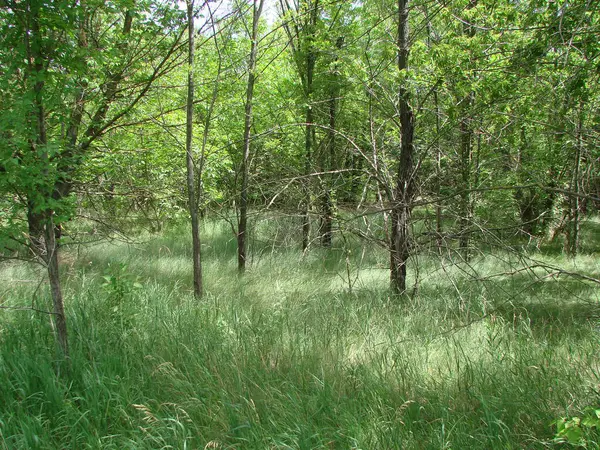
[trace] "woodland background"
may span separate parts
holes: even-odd
[[[549,448],[568,446],[598,448],[600,367],[598,363],[600,208],[600,4],[592,1],[425,0],[371,1],[308,0],[198,1],[0,0],[0,374],[0,446],[11,448]]]

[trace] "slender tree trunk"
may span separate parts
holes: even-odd
[[[472,219],[471,185],[472,157],[472,130],[470,117],[468,117],[473,101],[474,94],[470,93],[467,98],[463,117],[460,122],[461,148],[460,160],[461,174],[460,216],[460,233],[459,246],[464,260],[468,262],[469,256],[469,248],[470,234],[469,230]]]
[[[202,177],[204,172],[204,168],[206,160],[206,151],[208,144],[209,135],[211,130],[211,124],[216,102],[218,98],[220,87],[220,83],[223,70],[223,63],[220,44],[219,45],[218,35],[214,13],[211,8],[210,3],[206,3],[210,20],[215,48],[218,57],[217,72],[208,109],[204,118],[204,123],[199,167],[197,171],[197,183],[196,200],[202,219],[205,214],[206,208],[202,203],[203,186]]]
[[[390,278],[392,291],[396,294],[403,294],[406,290],[407,268],[407,262],[410,255],[410,222],[412,206],[412,199],[414,188],[414,156],[415,151],[413,142],[414,128],[414,118],[412,109],[409,103],[409,92],[405,85],[402,85],[399,90],[401,148],[399,157],[397,178],[391,214],[392,230],[390,244]],[[408,15],[408,0],[398,0],[398,68],[401,73],[408,70],[408,58],[410,49]]]
[[[194,23],[194,4],[193,0],[187,0],[188,39],[188,75],[187,92],[186,115],[186,157],[187,179],[188,203],[191,220],[192,236],[193,277],[194,293],[196,299],[200,299],[203,294],[203,287],[201,257],[201,245],[199,227],[198,211],[195,192],[195,177],[193,151],[192,145],[193,133],[193,113],[194,91],[194,65],[195,43],[194,36],[195,32]]]
[[[319,0],[297,0],[292,7],[288,0],[279,0],[280,10],[288,17],[283,20],[283,27],[287,34],[299,77],[303,86],[305,105],[305,130],[304,175],[301,187],[302,193],[301,210],[302,232],[302,251],[306,253],[310,240],[310,227],[311,189],[310,175],[312,167],[313,143],[315,139],[314,122],[314,115],[312,107],[313,81],[314,71],[317,55],[315,48],[316,26],[319,18],[320,10]]]
[[[559,90],[558,86],[554,86],[552,101],[551,103],[561,105],[559,108],[551,108],[548,112],[547,123],[549,124],[547,138],[547,146],[549,150],[549,157],[551,162],[547,177],[547,185],[551,188],[557,188],[562,180],[560,176],[559,161],[562,160],[562,155],[565,137],[565,123],[564,118],[567,113],[564,99],[555,93]],[[543,230],[548,236],[549,241],[553,242],[559,234],[563,232],[562,226],[563,220],[568,214],[559,203],[563,197],[555,192],[551,191],[546,194],[546,198],[544,204],[544,218],[542,222]],[[557,62],[553,68],[558,71]],[[558,211],[562,218],[556,216]]]
[[[536,218],[536,192],[533,187],[515,190],[514,197],[518,205],[521,225],[521,234],[525,237],[532,237],[536,232],[537,219]],[[527,179],[523,175],[525,170],[523,166],[527,163],[528,158],[527,153],[527,139],[526,128],[522,124],[520,138],[521,142],[518,148],[515,171],[518,184],[526,183]]]
[[[583,147],[583,123],[584,105],[582,100],[579,105],[578,115],[576,129],[575,156],[571,190],[575,193],[571,197],[570,201],[571,207],[571,220],[569,238],[569,254],[576,257],[579,247],[581,201],[579,195],[581,186],[580,177],[581,156]]]
[[[73,188],[73,176],[77,166],[81,164],[81,155],[78,155],[77,146],[79,131],[85,110],[86,98],[86,94],[88,83],[84,77],[75,92],[70,119],[66,134],[66,148],[58,162],[57,171],[58,177],[55,183],[54,190],[52,194],[53,199],[58,201],[69,196]],[[87,7],[85,1],[80,1],[80,9],[78,39],[78,47],[82,54],[80,62],[87,68],[86,52],[88,45],[88,40],[86,28],[88,17]],[[57,246],[59,246],[62,235],[62,228],[61,224],[55,224],[55,231]]]
[[[69,351],[67,327],[64,309],[64,305],[61,287],[59,270],[58,249],[55,232],[55,226],[52,212],[48,212],[45,227],[46,258],[47,270],[50,284],[51,294],[53,301],[53,309],[57,339],[63,355],[67,358],[69,357]]]
[[[312,163],[312,150],[314,138],[314,114],[311,102],[312,102],[314,69],[316,62],[316,54],[313,47],[314,33],[314,28],[316,24],[317,10],[317,2],[310,13],[310,20],[308,34],[306,38],[308,42],[306,58],[306,87],[305,85],[307,103],[306,108],[305,151],[305,164],[304,173],[305,177],[303,189],[304,191],[304,208],[302,222],[303,235],[302,244],[302,249],[304,253],[308,248],[310,237],[310,182],[309,175],[311,171]]]
[[[302,229],[302,251],[304,252],[308,249],[310,238],[310,184],[309,175],[311,171],[312,150],[314,129],[314,123],[312,106],[309,100],[306,109],[305,142],[305,158],[303,188],[303,194]],[[312,85],[312,74],[311,79],[310,85]],[[309,99],[313,96],[308,96]]]
[[[390,241],[391,238],[389,228],[389,215],[385,207],[384,196],[382,191],[386,191],[388,199],[392,199],[391,190],[384,190],[385,186],[382,180],[382,175],[380,169],[378,150],[375,128],[375,124],[373,102],[373,96],[374,98],[372,87],[367,87],[368,103],[369,127],[369,133],[371,144],[372,166],[376,176],[376,195],[378,204],[383,216],[383,229],[385,233],[385,237],[386,241]]]
[[[440,119],[441,115],[438,94],[438,87],[435,85],[432,92],[434,101],[436,129],[435,179],[435,194],[440,200],[441,196],[441,179],[442,173],[441,166],[442,154],[440,140],[441,142],[441,132]],[[435,204],[436,226],[436,240],[438,252],[441,256],[442,253],[443,239],[442,235],[443,231],[442,205],[439,200]],[[423,7],[427,22],[427,45],[430,50],[433,45],[435,38],[426,3]]]
[[[302,249],[304,253],[308,248],[310,240],[310,208],[311,202],[310,175],[312,166],[313,148],[315,134],[314,121],[314,114],[312,104],[313,86],[314,72],[317,55],[314,47],[314,43],[316,30],[315,30],[319,14],[319,0],[315,0],[314,4],[307,2],[308,25],[305,38],[307,43],[306,56],[305,91],[307,105],[306,106],[305,154],[305,164],[304,173],[305,177],[303,189],[304,191],[304,208],[302,220],[303,237],[302,240]]]
[[[332,67],[331,81],[330,98],[328,102],[329,117],[328,138],[328,150],[324,159],[323,170],[332,172],[338,168],[336,161],[336,134],[337,98],[339,95],[338,77],[337,73],[338,69],[337,64],[338,56],[336,53]],[[332,191],[334,184],[334,178],[333,174],[325,174],[324,178],[323,207],[321,225],[321,245],[324,247],[331,247],[332,243],[333,219],[333,196]],[[337,51],[342,48],[344,41],[343,37],[339,37],[335,44]]]
[[[435,188],[438,199],[441,198],[441,184],[442,168],[441,166],[442,154],[440,142],[440,112],[437,88],[434,88],[433,94],[434,98],[436,117],[436,135],[438,141],[436,147],[436,184]],[[442,255],[443,239],[443,225],[442,206],[439,200],[435,203],[436,219],[436,239],[438,251]]]
[[[77,146],[80,128],[85,111],[87,83],[84,77],[75,92],[70,119],[66,135],[66,149],[61,158],[57,169],[59,177],[54,188],[53,197],[56,201],[69,195],[72,189],[73,183],[72,177],[75,168],[79,162],[75,160],[78,156]],[[86,1],[80,1],[80,11],[78,37],[78,46],[82,56],[80,61],[83,66],[87,68],[87,61],[86,57],[88,45],[88,40],[86,28],[88,17]]]
[[[44,231],[45,223],[44,225],[43,215],[38,211],[36,211],[36,204],[31,195],[27,202],[27,211],[28,233],[28,239],[31,250],[34,254],[39,255],[43,254],[45,252]]]
[[[333,215],[332,193],[331,192],[332,187],[331,176],[325,174],[323,177],[323,200],[322,209],[321,228],[320,232],[321,238],[321,245],[324,247],[331,247],[332,243]],[[325,171],[330,171],[334,170],[335,152],[336,116],[336,102],[333,96],[329,101],[329,112],[328,145],[327,153],[323,159],[322,169]]]
[[[250,134],[251,130],[253,115],[253,100],[254,88],[256,77],[256,64],[258,44],[258,29],[259,21],[262,11],[264,0],[254,0],[253,7],[253,20],[252,25],[251,48],[249,60],[249,71],[246,96],[245,112],[244,133],[243,139],[244,145],[241,169],[241,178],[242,176],[239,206],[239,217],[237,238],[238,244],[238,270],[241,274],[246,270],[247,224],[248,194],[251,138]]]
[[[42,204],[39,212],[36,203],[30,200],[31,207],[28,213],[29,226],[34,228],[36,234],[44,231],[43,236],[44,246],[36,249],[38,255],[46,264],[53,304],[53,311],[56,337],[63,357],[68,360],[69,353],[67,328],[60,279],[58,260],[58,248],[55,235],[55,225],[53,219],[53,212],[48,205],[51,199],[53,184],[49,178],[49,158],[46,147],[48,143],[45,108],[43,98],[46,74],[42,40],[39,20],[40,4],[34,1],[30,4],[31,22],[31,41],[33,45],[28,46],[28,50],[35,80],[33,105],[36,122],[36,141],[33,149],[40,155],[40,162],[47,186],[40,192],[33,193],[32,196],[37,196]]]
[[[473,156],[472,145],[473,136],[472,121],[472,111],[475,100],[475,93],[472,89],[463,100],[463,108],[462,117],[460,122],[461,148],[461,181],[460,212],[460,232],[459,247],[464,260],[468,262],[470,255],[469,251],[470,239],[470,228],[473,216],[473,202],[471,197],[472,179],[472,160]],[[476,28],[466,21],[463,25],[463,33],[466,37],[471,38],[475,37]],[[469,0],[468,9],[476,8],[478,0]]]

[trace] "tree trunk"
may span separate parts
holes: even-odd
[[[460,232],[459,247],[464,260],[468,261],[470,257],[469,249],[470,241],[470,228],[473,217],[473,203],[471,197],[471,190],[472,186],[471,179],[473,153],[472,148],[473,129],[472,128],[472,114],[475,98],[475,92],[471,90],[463,100],[463,111],[460,123],[461,146],[461,181],[462,183],[459,209],[460,219]],[[463,34],[469,38],[474,38],[477,29],[471,24],[466,21],[463,25]],[[478,0],[470,0],[467,9],[475,8]]]
[[[55,229],[53,218],[53,212],[48,206],[52,193],[52,185],[49,172],[49,157],[47,151],[47,134],[46,117],[43,98],[46,77],[45,64],[39,19],[39,10],[40,6],[37,2],[33,2],[30,7],[31,19],[31,41],[33,45],[29,46],[28,50],[32,64],[32,71],[35,78],[33,103],[35,119],[36,139],[34,150],[40,155],[39,159],[46,184],[41,192],[31,193],[29,204],[28,219],[30,232],[34,231],[36,240],[42,237],[38,234],[44,231],[44,246],[35,248],[39,257],[46,263],[53,306],[56,336],[63,357],[68,360],[69,354],[67,328],[60,280],[58,260],[58,248],[56,244]],[[31,197],[38,197],[41,203],[41,211],[37,211],[36,204]]]
[[[582,100],[579,105],[578,115],[576,129],[575,156],[571,189],[574,194],[570,197],[571,213],[571,219],[568,248],[570,256],[576,256],[579,248],[580,232],[580,224],[581,200],[579,196],[581,186],[580,177],[581,156],[583,148],[583,123],[584,105]]]
[[[332,190],[331,174],[323,174],[323,195],[321,225],[320,229],[321,245],[326,248],[331,247],[332,243],[333,213],[332,197],[331,188]],[[322,167],[323,171],[330,171],[334,170],[335,150],[336,118],[336,104],[335,97],[332,97],[329,101],[329,113],[328,144],[327,153],[323,159]]]
[[[465,112],[465,117],[462,118],[460,123],[461,145],[460,163],[461,169],[461,189],[459,213],[460,215],[460,233],[459,246],[462,256],[465,261],[469,260],[470,225],[472,220],[471,183],[472,147],[472,135],[471,120],[468,116],[473,102],[473,93],[470,93],[466,101]]]
[[[309,175],[311,171],[312,161],[312,150],[314,138],[314,114],[311,103],[312,101],[314,70],[316,62],[316,54],[314,48],[315,28],[318,16],[318,1],[316,1],[309,13],[309,21],[306,39],[308,43],[306,56],[305,91],[307,104],[306,109],[305,150],[305,177],[303,191],[304,189],[304,208],[302,222],[303,235],[302,242],[302,249],[304,253],[308,248],[310,237],[310,186]]]
[[[256,77],[256,66],[258,39],[258,26],[263,6],[264,0],[254,0],[253,7],[253,20],[252,25],[251,48],[249,60],[249,71],[246,96],[245,113],[244,134],[243,139],[244,145],[241,169],[241,178],[242,176],[239,206],[239,217],[237,238],[238,246],[238,269],[239,273],[243,273],[246,269],[247,225],[248,194],[250,154],[251,139],[250,135],[253,117],[252,113],[253,107],[253,96]]]
[[[188,203],[191,220],[192,234],[193,281],[194,289],[194,294],[197,300],[203,296],[203,287],[201,257],[201,245],[199,229],[198,209],[196,204],[194,163],[192,143],[193,133],[193,112],[194,90],[194,60],[195,46],[194,35],[195,31],[194,27],[193,0],[187,0],[188,40],[188,77],[187,92],[186,115],[186,157],[187,179]]]
[[[36,211],[35,201],[30,197],[27,202],[27,211],[28,233],[29,246],[34,254],[39,255],[43,254],[45,251],[44,232],[44,227],[45,227],[43,215]]]
[[[401,294],[406,291],[407,263],[410,253],[410,223],[414,185],[414,146],[413,142],[414,128],[414,118],[412,109],[409,103],[409,92],[404,84],[399,89],[401,149],[398,164],[397,182],[394,193],[393,205],[391,213],[392,225],[390,244],[390,278],[392,291],[396,294]],[[401,73],[408,70],[408,58],[410,46],[408,16],[408,0],[398,0],[398,68]]]
[[[315,139],[314,124],[314,115],[312,107],[313,79],[317,54],[314,47],[315,42],[316,27],[320,12],[319,0],[298,0],[292,6],[288,0],[279,0],[280,11],[290,17],[284,18],[282,25],[287,34],[299,77],[302,83],[305,103],[305,137],[304,170],[301,188],[302,194],[301,206],[302,236],[302,251],[306,253],[310,240],[310,214],[311,200],[310,175],[312,166],[313,144]]]
[[[521,232],[525,237],[529,238],[535,235],[537,231],[537,226],[539,221],[538,216],[538,207],[539,201],[538,194],[535,188],[516,189],[514,196],[517,202],[519,210]],[[521,143],[518,150],[516,165],[516,176],[518,184],[522,184],[527,183],[526,170],[523,166],[528,163],[527,138],[525,126],[521,125]]]
[[[441,115],[438,94],[438,87],[437,84],[432,87],[432,93],[434,102],[436,138],[435,171],[435,194],[438,199],[435,204],[436,228],[436,240],[438,253],[441,255],[443,246],[443,223],[441,197],[441,182],[442,172],[441,167],[442,153],[440,141],[441,139],[441,130],[440,121]],[[430,50],[435,39],[427,5],[424,5],[423,8],[427,23],[427,45]]]
[[[440,201],[441,195],[441,187],[442,166],[441,168],[442,152],[440,142],[441,137],[440,116],[441,112],[440,111],[437,87],[435,87],[433,92],[436,116],[436,135],[438,141],[436,147],[436,184],[435,188],[438,199],[435,205],[436,217],[436,239],[438,252],[441,256],[443,245],[443,223],[442,206]]]
[[[60,349],[65,358],[69,358],[69,352],[67,328],[60,280],[58,256],[58,248],[55,233],[55,226],[52,212],[48,212],[45,227],[46,261],[52,299],[53,301],[53,311],[55,323],[55,330]]]
[[[391,187],[387,188],[388,186],[382,182],[382,175],[380,169],[380,165],[375,127],[374,110],[373,105],[374,95],[372,86],[367,86],[368,104],[369,128],[369,136],[371,145],[372,167],[375,173],[376,193],[377,202],[383,216],[383,228],[386,241],[391,240],[389,225],[389,215],[386,209],[383,192],[386,192],[386,198],[393,201],[393,192]],[[369,78],[373,79],[372,74]]]
[[[328,147],[327,152],[324,159],[323,170],[332,172],[338,168],[336,161],[336,134],[337,98],[339,94],[338,77],[337,73],[338,69],[337,65],[338,57],[337,52],[332,65],[330,97],[328,104],[329,108]],[[324,181],[323,204],[321,226],[321,245],[324,247],[331,247],[332,243],[333,219],[333,198],[332,191],[334,184],[334,174],[324,174]],[[341,49],[344,43],[344,38],[339,36],[335,45],[337,50]]]
[[[310,104],[310,96],[308,96],[308,103],[306,109],[305,142],[305,158],[303,188],[303,194],[302,229],[302,251],[304,252],[308,249],[310,238],[310,184],[309,175],[311,170],[312,148],[314,131],[312,106]],[[310,85],[312,85],[312,71],[308,71],[311,73],[311,80]]]

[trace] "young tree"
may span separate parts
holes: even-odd
[[[239,217],[237,237],[238,247],[238,272],[243,273],[246,267],[247,223],[249,172],[251,140],[251,131],[253,116],[253,103],[254,89],[256,78],[256,68],[258,48],[258,38],[259,22],[263,7],[264,0],[253,0],[252,11],[251,48],[248,63],[248,77],[246,94],[244,127],[243,140],[243,153],[241,167],[241,187],[239,205]]]
[[[414,132],[414,117],[412,108],[410,104],[410,94],[404,79],[399,89],[400,127],[401,146],[398,158],[398,167],[392,207],[390,214],[392,227],[390,239],[390,278],[392,291],[397,294],[403,294],[406,290],[407,264],[410,253],[410,222],[415,183],[415,149],[413,140]],[[409,70],[408,60],[410,49],[408,0],[398,0],[398,32],[397,37],[398,59],[398,70],[404,76]]]
[[[187,180],[188,204],[191,221],[192,241],[193,276],[194,294],[197,299],[201,299],[203,292],[201,254],[201,246],[199,228],[198,210],[195,189],[195,179],[194,160],[192,143],[193,137],[194,107],[194,64],[195,42],[194,9],[194,0],[186,0],[188,37],[188,69],[187,90],[186,113],[186,158]]]
[[[29,242],[20,242],[20,226],[4,230],[11,240],[28,246],[34,256],[46,263],[54,308],[57,336],[63,355],[68,355],[67,332],[60,281],[58,261],[60,226],[74,215],[71,198],[79,172],[85,165],[99,140],[115,127],[123,125],[130,114],[149,93],[156,80],[168,73],[179,64],[178,59],[180,36],[178,14],[174,9],[161,7],[150,1],[116,3],[100,11],[84,0],[74,5],[66,2],[18,1],[4,0],[0,19],[0,36],[3,46],[14,49],[0,64],[0,91],[5,108],[0,112],[0,133],[3,143],[0,164],[9,182],[2,183],[3,195],[10,195],[16,200],[9,223],[18,223],[21,217],[26,217]],[[24,120],[14,120],[21,113]]]
[[[317,36],[317,26],[320,19],[321,9],[320,0],[300,0],[293,8],[287,0],[280,0],[279,4],[283,15],[284,25],[289,41],[292,55],[302,86],[305,105],[305,134],[304,167],[303,194],[304,198],[302,216],[302,249],[304,253],[308,248],[310,237],[310,218],[309,214],[311,201],[310,183],[309,176],[312,170],[313,149],[315,136],[313,101],[315,68],[317,60],[316,40]]]

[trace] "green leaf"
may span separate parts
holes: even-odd
[[[564,436],[570,444],[575,444],[579,443],[582,437],[583,433],[582,429],[578,426],[575,426],[577,427],[566,428],[564,434]]]

